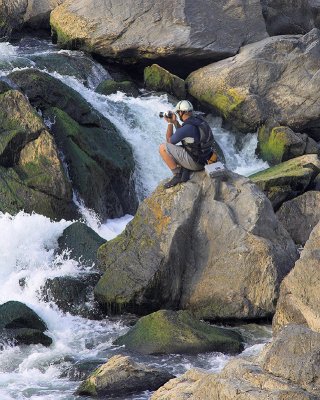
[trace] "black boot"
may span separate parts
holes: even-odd
[[[175,186],[182,181],[181,180],[182,173],[181,172],[179,173],[174,175],[171,180],[164,184],[164,188],[170,188]]]
[[[190,175],[192,171],[187,169],[183,167],[182,170],[181,178],[181,182],[186,182],[190,179]]]

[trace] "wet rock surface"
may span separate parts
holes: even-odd
[[[47,327],[43,320],[31,309],[23,303],[16,301],[10,301],[0,305],[0,341],[4,344],[18,345],[23,344],[42,344],[45,346],[50,346],[52,342],[51,338],[44,334],[47,329]]]
[[[120,135],[113,124],[96,111],[75,91],[63,83],[47,74],[36,70],[24,70],[11,73],[9,77],[28,97],[32,105],[41,111],[51,127],[51,131],[55,138],[58,147],[63,153],[73,187],[84,201],[86,206],[96,211],[102,218],[122,216],[126,213],[134,213],[137,206],[137,199],[133,179],[134,162],[131,148]]]
[[[61,235],[58,240],[59,249],[59,253],[66,251],[70,251],[70,257],[76,260],[80,260],[82,265],[91,266],[96,263],[97,259],[97,251],[100,246],[106,242],[106,240],[102,238],[92,229],[83,223],[79,222],[75,222],[65,229]]]
[[[15,90],[9,90],[1,95],[0,117],[0,173],[1,177],[0,190],[0,210],[14,214],[23,209],[27,212],[36,212],[55,219],[61,217],[73,219],[76,215],[75,207],[72,201],[72,192],[70,183],[65,173],[58,154],[58,150],[52,137],[40,117],[32,107],[24,95]]]

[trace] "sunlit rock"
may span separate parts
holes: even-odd
[[[203,172],[194,174],[190,181],[166,191],[161,183],[154,193],[141,204],[135,217],[120,236],[102,246],[98,252],[99,264],[104,273],[95,290],[97,300],[112,312],[128,309],[144,313],[163,308],[179,308],[192,310],[197,316],[209,319],[229,319],[266,318],[274,313],[280,283],[285,275],[290,271],[297,257],[294,243],[275,216],[270,202],[250,180],[229,172],[221,179],[211,179]]]

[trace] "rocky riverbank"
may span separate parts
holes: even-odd
[[[43,60],[38,53],[28,60],[0,61],[0,212],[16,215],[21,211],[40,214],[55,220],[77,220],[80,216],[78,197],[102,219],[135,215],[124,231],[114,239],[106,241],[81,222],[70,223],[56,240],[55,255],[79,262],[81,267],[77,275],[50,276],[35,290],[39,299],[62,313],[96,321],[128,313],[134,314],[134,326],[119,337],[113,337],[111,347],[124,353],[111,358],[97,369],[87,368],[74,396],[130,396],[146,390],[151,399],[255,399],[312,400],[320,397],[318,362],[319,330],[318,268],[320,264],[320,118],[320,38],[319,7],[315,2],[304,0],[295,2],[271,0],[219,1],[178,2],[134,1],[129,10],[127,2],[80,0],[50,1],[4,0],[0,2],[0,36],[5,40],[14,39],[18,34],[51,29],[53,39],[61,48],[83,51],[99,59],[105,68],[97,80],[92,59],[75,62],[66,51]],[[227,169],[221,176],[209,176],[203,171],[194,173],[189,181],[166,191],[160,181],[152,194],[142,197],[136,171],[142,168],[132,146],[115,125],[114,114],[104,113],[88,100],[85,92],[89,88],[104,101],[120,91],[137,100],[146,94],[145,90],[174,96],[172,101],[185,97],[194,103],[197,110],[220,117],[225,128],[232,129],[239,144],[247,133],[257,134],[257,154],[271,166],[246,178]],[[237,326],[252,321],[261,323],[272,320],[274,337],[259,355],[234,357],[219,374],[195,369],[175,378],[165,367],[159,369],[137,363],[129,355],[198,354],[211,351],[234,355],[246,348],[246,338]],[[45,320],[23,302],[7,301],[0,308],[1,335],[3,347],[41,344],[47,347],[56,345]],[[132,131],[141,126],[131,116],[127,106],[121,110]],[[28,289],[29,275],[19,276],[19,292]],[[80,79],[83,85],[82,94],[72,88],[72,79]],[[70,85],[62,81],[60,73],[68,74]],[[236,325],[224,327],[211,325],[218,323]],[[96,343],[90,344],[92,352],[98,351]]]

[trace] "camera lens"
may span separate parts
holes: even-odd
[[[164,112],[160,112],[159,115],[160,118],[162,118],[166,115],[165,114]]]

